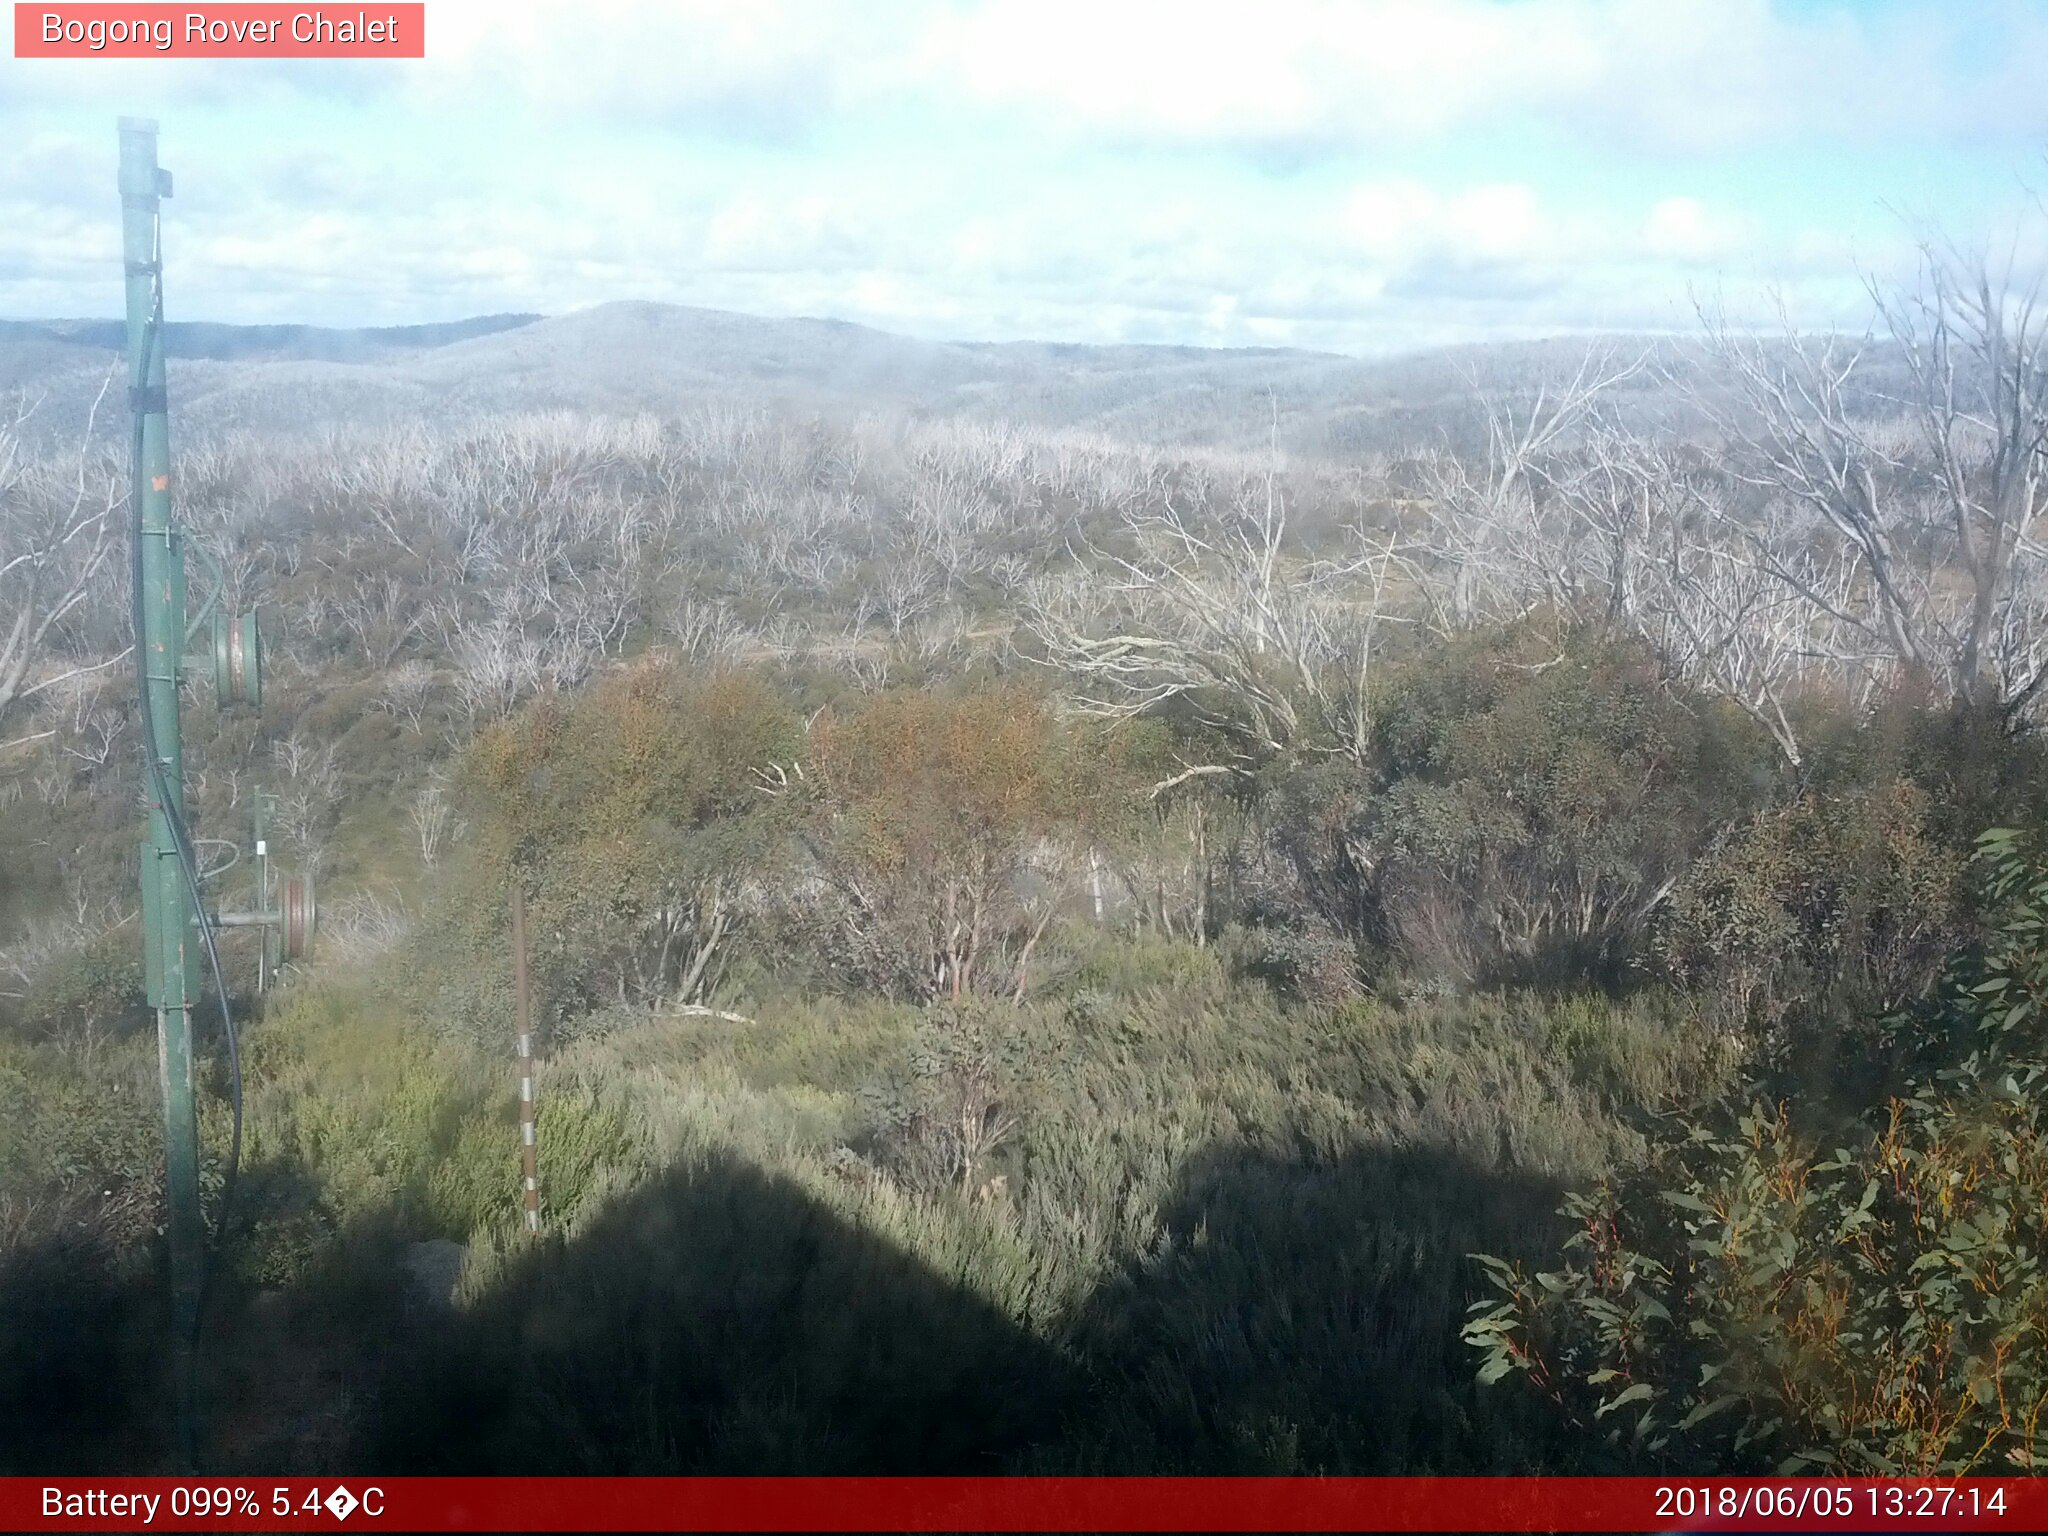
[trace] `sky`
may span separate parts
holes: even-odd
[[[1901,278],[1929,233],[2035,264],[2048,258],[2048,5],[2021,0],[1832,4],[1731,0],[815,0],[427,0],[427,58],[418,61],[0,60],[0,317],[114,316],[120,307],[115,117],[156,116],[177,193],[165,210],[167,312],[171,318],[370,326],[645,298],[773,315],[830,316],[932,338],[1302,346],[1369,355],[1487,339],[1687,327],[1696,299],[1759,318],[1778,303],[1801,325],[1861,325],[1866,282]]]

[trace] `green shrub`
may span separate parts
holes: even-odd
[[[1562,1212],[1574,1229],[1562,1268],[1536,1274],[1500,1257],[1483,1260],[1496,1294],[1466,1327],[1485,1382],[1515,1376],[1548,1397],[1572,1426],[1604,1441],[1624,1460],[1716,1471],[1774,1467],[1783,1472],[1937,1475],[2037,1470],[2048,1447],[2041,1416],[2048,1405],[2048,1133],[2040,1088],[2048,1082],[2048,865],[2028,861],[2010,832],[1980,844],[1991,910],[1988,940],[1953,961],[1939,1000],[1895,1022],[1920,1062],[1911,1080],[1846,1126],[1769,1099],[1750,1099],[1728,1116],[1667,1122],[1642,1173],[1570,1197]]]
[[[1043,877],[1031,861],[1070,828],[1097,818],[1100,802],[1120,798],[1112,761],[1095,736],[1072,729],[1033,691],[1008,684],[963,694],[894,691],[819,717],[809,733],[810,820],[806,839],[826,888],[814,904],[812,933],[848,979],[908,997],[961,999],[975,992],[1022,995],[1031,981],[1030,965],[1060,895]]]
[[[1268,983],[1283,997],[1315,1007],[1335,1007],[1360,994],[1363,973],[1357,945],[1336,929],[1308,914],[1253,904],[1245,915],[1247,920],[1227,928],[1218,947],[1235,973]]]
[[[518,1155],[510,1053],[491,1061],[462,1046],[403,1029],[372,993],[331,985],[298,989],[250,1035],[245,1156],[253,1182],[291,1173],[290,1184],[320,1208],[334,1231],[370,1220],[393,1220],[423,1236],[460,1237],[516,1202]],[[275,1211],[278,1220],[297,1221],[303,1204]]]
[[[1924,991],[1968,929],[1963,856],[1930,830],[1936,811],[1927,793],[1910,782],[1895,780],[1866,789],[1825,796],[1810,794],[1751,819],[1684,875],[1660,921],[1657,947],[1675,979],[1713,994],[1733,1025],[1778,1032],[1796,1012],[1807,1031],[1823,1020],[1874,1019]]]
[[[1544,656],[1530,631],[1482,632],[1394,670],[1378,699],[1369,763],[1321,763],[1283,775],[1274,783],[1274,835],[1314,913],[1356,942],[1390,948],[1408,969],[1470,983],[1520,977],[1580,980],[1617,977],[1640,956],[1648,921],[1664,893],[1727,821],[1756,802],[1770,756],[1760,736],[1730,710],[1711,701],[1676,699],[1646,654],[1588,631],[1568,635],[1561,651]]]
[[[761,793],[760,772],[795,755],[797,726],[789,709],[760,678],[739,671],[698,676],[649,661],[619,673],[574,700],[548,696],[477,739],[463,764],[473,817],[483,835],[482,852],[469,868],[468,901],[484,913],[469,926],[488,932],[500,922],[513,869],[526,886],[534,960],[555,1007],[570,1013],[608,1002],[696,1001],[713,985],[751,906],[742,889],[758,881],[775,848],[774,801]]]
[[[112,930],[73,948],[39,969],[18,1010],[21,1030],[28,1038],[84,1042],[146,1022],[143,969],[137,932],[132,925]]]
[[[96,1058],[0,1040],[0,1169],[5,1173],[4,1194],[19,1201],[88,1197],[96,1210],[95,1225],[109,1225],[117,1242],[132,1240],[155,1224],[160,1193],[162,1152],[153,1039],[137,1036]]]
[[[1096,941],[1088,945],[1075,967],[1070,983],[1077,991],[1095,990],[1119,997],[1162,988],[1191,991],[1218,988],[1224,981],[1223,959],[1218,950],[1190,942],[1147,935],[1097,935]]]

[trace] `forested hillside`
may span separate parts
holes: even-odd
[[[319,947],[260,994],[247,936],[225,938],[245,1078],[242,1165],[218,1243],[201,1360],[209,1462],[224,1471],[1357,1472],[2031,1468],[2048,1391],[2041,1184],[2048,663],[2048,359],[2039,316],[1937,261],[1869,343],[1708,327],[1698,339],[1515,347],[1368,364],[1310,353],[942,346],[844,327],[629,306],[354,352],[277,337],[172,367],[176,502],[235,607],[262,604],[270,669],[260,714],[190,691],[185,736],[195,831],[244,842],[256,794],[275,794],[271,852],[320,890]],[[125,463],[91,344],[39,334],[3,342],[27,394],[0,461],[0,1470],[166,1465],[157,1055],[136,942],[139,763],[126,638]],[[523,892],[540,1004],[541,1239],[521,1219],[508,902]],[[208,1210],[223,1212],[228,1070],[206,1004]],[[217,899],[242,902],[250,870],[203,844]]]

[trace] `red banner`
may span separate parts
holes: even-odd
[[[14,53],[17,58],[253,57],[258,58],[424,58],[425,6],[421,0],[399,3],[379,0],[360,6],[253,3],[199,4],[22,3],[14,4]]]
[[[1507,1532],[2048,1530],[2048,1485],[2031,1479],[1930,1480],[1682,1478],[1160,1478],[239,1478],[54,1478],[0,1478],[0,1529],[11,1531],[672,1531],[677,1532],[1494,1531]]]

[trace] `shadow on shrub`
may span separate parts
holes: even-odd
[[[426,1472],[825,1474],[977,1473],[998,1470],[1005,1457],[1054,1436],[1080,1382],[1073,1364],[990,1306],[876,1235],[857,1228],[791,1181],[727,1157],[655,1178],[600,1212],[572,1236],[514,1258],[504,1279],[450,1328],[428,1337],[385,1386],[382,1422],[362,1461],[380,1470]]]
[[[1485,1402],[1460,1368],[1467,1356],[1459,1331],[1482,1282],[1470,1252],[1490,1242],[1512,1252],[1548,1252],[1557,1235],[1555,1183],[1479,1164],[1438,1148],[1373,1148],[1338,1157],[1254,1158],[1233,1147],[1194,1161],[1164,1219],[1169,1242],[1094,1297],[1076,1335],[1096,1374],[1099,1394],[1087,1418],[1069,1428],[1067,1470],[1118,1474],[1325,1475],[1496,1473],[1566,1465],[1559,1437],[1524,1404]]]

